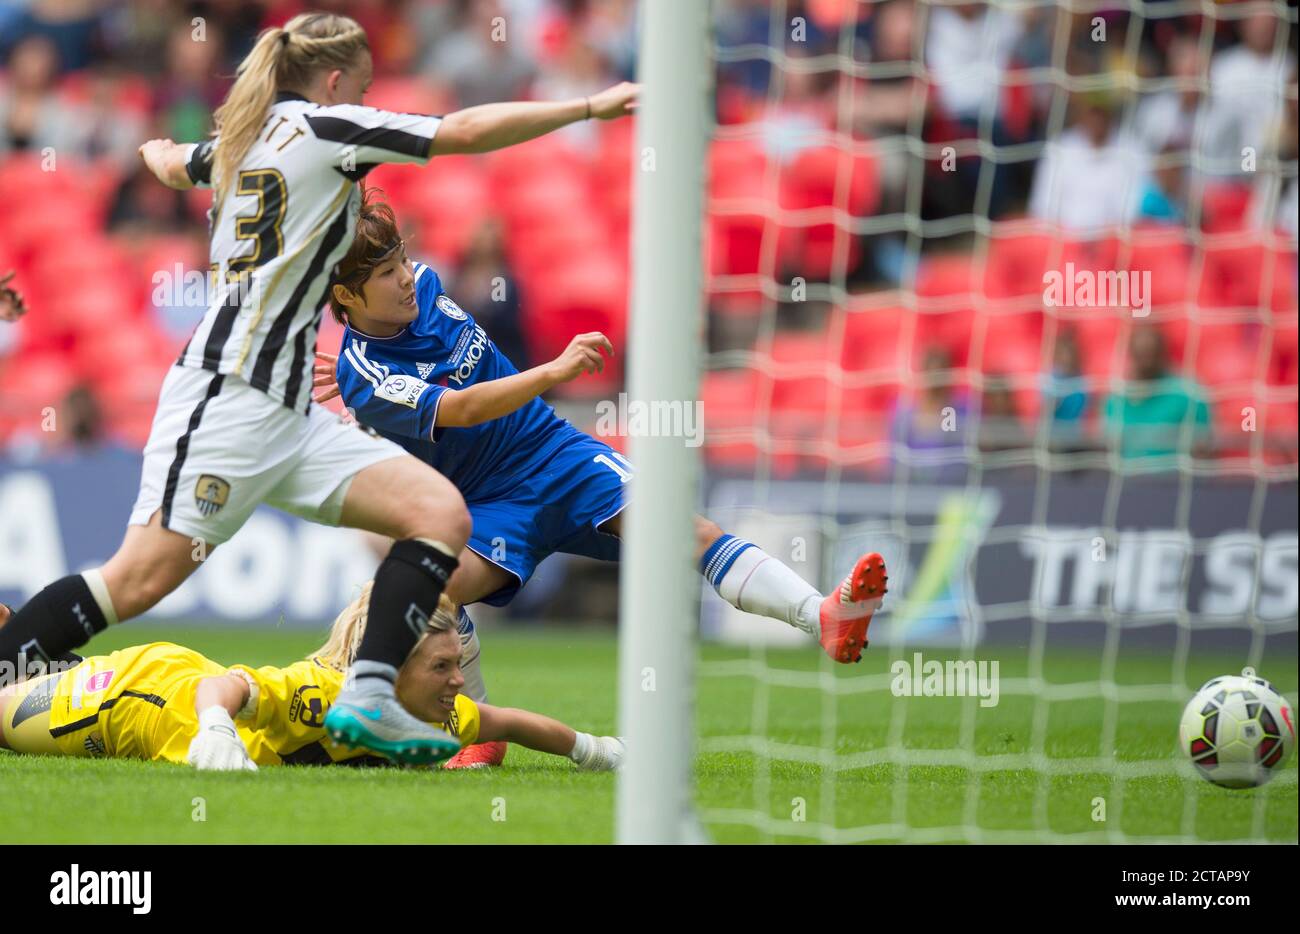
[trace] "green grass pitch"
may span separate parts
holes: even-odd
[[[698,733],[707,744],[750,735],[758,722],[773,743],[830,748],[843,757],[890,747],[891,729],[898,729],[908,762],[884,761],[834,773],[815,763],[763,758],[744,750],[705,751],[696,760],[696,794],[710,838],[718,842],[844,840],[1028,840],[1045,831],[1053,840],[1168,840],[1189,826],[1203,840],[1263,839],[1289,843],[1297,840],[1296,756],[1272,783],[1260,790],[1230,792],[1184,774],[1174,748],[1181,702],[1126,702],[1112,707],[1113,746],[1121,777],[1097,773],[1045,774],[1009,759],[1007,769],[973,771],[957,763],[915,763],[927,750],[957,756],[967,699],[895,698],[886,690],[846,691],[856,678],[886,674],[891,656],[873,646],[860,665],[833,670],[840,692],[760,685],[749,677],[706,674],[698,685]],[[502,769],[468,772],[287,768],[235,775],[200,774],[186,767],[140,762],[29,758],[0,751],[0,842],[296,842],[609,842],[613,836],[614,777],[578,772],[565,760],[513,747]],[[495,702],[535,709],[590,732],[612,733],[616,722],[616,643],[612,635],[565,629],[484,633],[484,669]],[[1099,757],[1107,706],[1098,700],[1055,701],[1036,722],[1034,698],[1004,694],[998,706],[977,711],[967,726],[979,756],[1012,756],[1035,751],[1035,735],[1047,759]],[[93,652],[159,639],[181,642],[225,663],[284,664],[317,646],[317,635],[294,630],[169,629],[146,625],[119,629],[95,640]],[[1097,654],[1051,652],[1042,675],[1051,683],[1094,683],[1102,672]],[[1126,654],[1119,659],[1115,680],[1122,684],[1168,684],[1172,672],[1170,656]],[[1294,700],[1297,681],[1296,657],[1278,652],[1260,670]],[[766,652],[768,665],[814,672],[823,664],[814,650]],[[1193,656],[1186,671],[1190,685],[1241,667],[1220,658]],[[1003,681],[1026,674],[1025,649],[990,647],[980,657],[1000,658]],[[705,661],[749,658],[744,651],[706,647]],[[1106,821],[1094,821],[1098,796],[1108,803]],[[822,835],[837,826],[844,835]]]

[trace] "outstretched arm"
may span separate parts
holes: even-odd
[[[196,691],[195,712],[201,715],[206,708],[217,707],[223,709],[229,717],[234,718],[249,699],[250,688],[247,682],[240,675],[228,674],[222,676],[205,678],[201,680]]]
[[[179,145],[169,139],[153,139],[139,146],[139,153],[148,168],[167,187],[180,190],[193,188],[194,184],[187,170],[187,163],[192,147],[187,145]]]
[[[591,118],[606,120],[624,116],[635,111],[640,85],[624,82],[590,97],[564,102],[512,102],[485,104],[454,112],[443,118],[432,144],[433,154],[481,153],[503,148],[539,137],[569,124]]]
[[[480,718],[478,742],[506,741],[516,743],[532,749],[572,759],[581,769],[591,771],[612,771],[621,764],[624,748],[622,741],[616,737],[604,736],[598,737],[576,731],[561,722],[545,716],[521,709],[496,707],[481,702],[478,706]]]
[[[604,371],[604,353],[614,354],[612,343],[600,332],[577,335],[555,360],[520,373],[478,384],[463,390],[447,390],[440,395],[433,418],[435,427],[467,427],[484,423],[511,413],[556,385],[570,381],[585,373]],[[317,351],[318,363],[314,366],[313,389],[322,391],[313,396],[316,403],[323,403],[341,394],[337,374],[337,356]],[[362,399],[344,398],[345,405],[359,405],[357,416],[363,423],[383,410],[374,407],[388,405],[361,386]],[[428,432],[414,425],[402,434],[423,438]],[[375,427],[390,428],[395,427],[381,422]]]
[[[516,743],[539,751],[561,756],[568,756],[573,749],[576,741],[576,731],[561,722],[545,716],[521,709],[498,707],[480,703],[478,707],[480,715],[478,742],[506,741]]]
[[[243,677],[234,673],[221,676],[203,678],[196,689],[195,706],[200,727],[188,750],[188,762],[199,769],[230,771],[245,770],[256,771],[256,766],[252,761],[235,727],[234,718],[248,701],[251,694],[251,687]]]
[[[602,352],[614,353],[611,342],[599,331],[575,336],[561,355],[549,363],[504,378],[486,381],[463,390],[450,390],[444,394],[436,414],[435,423],[438,427],[467,427],[484,423],[508,415],[555,386],[576,379],[580,374],[603,371],[605,361]]]

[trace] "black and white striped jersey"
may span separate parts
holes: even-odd
[[[357,105],[317,105],[296,94],[281,93],[222,201],[213,205],[210,252],[211,287],[207,309],[177,364],[237,376],[292,409],[306,412],[311,403],[311,370],[321,314],[332,272],[351,244],[360,204],[359,180],[376,165],[391,162],[424,164],[429,160],[439,117],[394,113]],[[194,145],[186,166],[194,184],[210,185],[216,139]]]

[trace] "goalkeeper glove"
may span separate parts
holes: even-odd
[[[612,771],[618,769],[626,752],[625,744],[621,738],[610,736],[597,737],[577,731],[575,745],[569,756],[577,765],[580,770],[589,771]]]
[[[191,743],[186,761],[200,770],[236,771],[241,770],[257,771],[257,766],[250,758],[246,749],[227,710],[219,706],[210,706],[199,714],[199,732]]]

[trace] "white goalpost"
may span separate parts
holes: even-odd
[[[621,843],[680,843],[696,839],[691,793],[692,735],[698,576],[693,568],[692,521],[697,497],[698,449],[686,446],[684,437],[634,435],[629,439],[631,460],[637,467],[636,491],[626,513],[620,593],[619,728],[629,747],[617,788],[616,839]],[[643,91],[637,118],[632,293],[628,373],[629,408],[677,402],[684,406],[698,399],[702,352],[702,282],[701,241],[704,170],[711,85],[709,38],[710,4],[699,0],[657,0],[641,5],[639,64]]]

